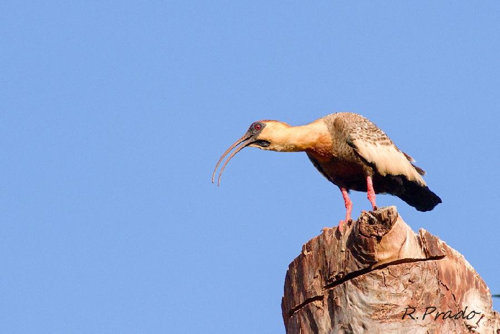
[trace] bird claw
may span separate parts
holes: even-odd
[[[340,220],[339,224],[338,225],[338,231],[342,234],[344,231],[344,225],[346,225],[348,221],[344,220]]]
[[[342,234],[344,232],[344,228],[345,226],[349,226],[352,221],[352,219],[347,219],[345,220],[340,220],[338,227],[338,231]]]
[[[343,226],[345,223],[345,221],[341,220],[338,225],[338,230],[341,234],[343,231]]]

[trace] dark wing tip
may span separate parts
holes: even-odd
[[[419,167],[412,164],[412,165],[421,176],[424,176],[426,173],[423,169]]]
[[[416,166],[412,163],[416,161],[411,157],[411,156],[404,152],[402,152],[408,161],[410,161],[410,162],[417,172],[422,176],[424,176],[426,172],[421,168],[417,166]]]

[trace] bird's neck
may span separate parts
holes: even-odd
[[[329,144],[326,142],[331,142],[330,136],[324,123],[318,121],[307,125],[299,126],[292,126],[282,129],[276,134],[274,142],[274,150],[281,152],[296,152],[312,150],[320,145]]]

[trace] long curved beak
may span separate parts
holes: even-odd
[[[252,135],[248,133],[247,132],[244,136],[239,139],[226,150],[217,163],[213,172],[212,179],[212,183],[214,183],[215,176],[217,169],[222,161],[231,150],[233,150],[236,146],[236,150],[232,153],[230,155],[223,165],[221,169],[218,177],[217,184],[219,187],[222,174],[226,166],[231,159],[235,155],[245,147],[251,144],[254,141],[251,141],[252,137]]]

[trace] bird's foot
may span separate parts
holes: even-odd
[[[348,219],[344,220],[341,220],[339,223],[338,227],[338,231],[342,234],[344,232],[345,228],[345,226],[349,224],[352,220],[353,219]]]
[[[344,233],[343,232],[345,221],[343,220],[341,220],[338,225],[338,230],[340,233]]]

